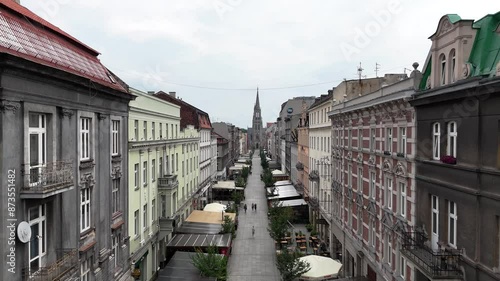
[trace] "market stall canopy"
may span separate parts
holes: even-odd
[[[293,185],[283,185],[285,186],[281,186],[269,188],[267,190],[268,193],[274,194],[270,197],[267,199],[270,200],[278,199],[280,200],[295,199],[300,199],[300,194],[298,193]],[[274,188],[274,193],[272,193],[272,192]]]
[[[295,199],[293,200],[286,200],[280,201],[282,207],[290,207],[303,206],[307,206],[307,202],[303,199]]]
[[[227,234],[176,234],[170,241],[167,245],[167,247],[183,248],[202,247],[207,247],[212,245],[218,247],[231,247],[231,235],[233,235],[229,233]]]
[[[220,233],[222,229],[222,225],[220,224],[208,223],[192,222],[184,221],[181,226],[177,227],[175,230],[175,234],[218,234]],[[219,212],[219,216],[221,216],[220,214]]]
[[[213,212],[207,211],[193,210],[192,212],[186,220],[186,222],[196,222],[201,223],[218,224],[222,224],[223,222],[222,212]],[[223,216],[228,216],[234,221],[236,217],[236,213],[228,213],[224,212]]]
[[[292,185],[292,182],[289,180],[284,180],[282,181],[276,181],[274,184],[274,186]]]
[[[319,256],[315,255],[310,255],[299,258],[300,260],[308,262],[310,265],[311,269],[300,277],[301,280],[329,280],[335,278],[337,278],[340,271],[342,267],[342,265],[338,260],[334,260],[328,257]]]
[[[201,277],[200,272],[197,268],[193,265],[191,257],[195,255],[195,253],[177,251],[167,265],[159,273],[157,281],[177,280],[198,281],[216,281],[217,278],[213,277]]]
[[[277,170],[273,170],[272,173],[273,176],[278,175],[285,175],[285,173],[280,170],[276,169]]]
[[[203,211],[217,212],[221,212],[226,210],[227,206],[223,204],[217,203],[209,203],[211,204],[207,204],[204,208]]]
[[[240,190],[244,190],[244,188],[242,187],[235,187],[235,182],[233,181],[219,181],[215,183],[214,183],[212,187],[212,189],[227,189]]]

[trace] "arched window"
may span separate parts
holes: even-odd
[[[433,133],[433,159],[436,160],[440,160],[440,124],[438,123],[434,123],[432,126],[433,130],[432,135]]]
[[[453,121],[448,123],[447,128],[447,154],[456,158],[457,137],[457,128],[456,123],[457,122]]]
[[[453,49],[450,51],[449,60],[450,58],[449,69],[449,75],[450,75],[449,79],[450,83],[454,83],[456,80],[455,73],[456,75],[456,54],[455,49]]]
[[[446,81],[446,58],[444,54],[441,54],[440,59],[440,85],[445,85]]]

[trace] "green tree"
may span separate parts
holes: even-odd
[[[191,257],[192,262],[195,267],[199,270],[202,276],[207,277],[214,277],[218,280],[227,280],[227,257],[219,254],[216,246],[210,244],[205,254],[200,248],[196,249],[196,254]]]
[[[270,235],[275,241],[279,241],[283,239],[286,235],[290,228],[289,220],[291,219],[293,214],[293,210],[289,207],[282,207],[282,203],[275,203],[278,201],[274,201],[269,211],[269,218],[270,222],[269,224],[268,231]]]
[[[287,249],[283,249],[280,254],[277,254],[276,264],[281,276],[283,281],[290,281],[294,280],[311,269],[310,264],[307,262],[299,259],[302,255],[296,251],[290,251]]]
[[[244,187],[246,186],[246,182],[244,178],[240,176],[241,177],[237,177],[235,181],[235,186],[238,187]]]
[[[249,175],[250,169],[249,167],[243,167],[242,170],[242,175],[241,173],[242,178],[246,181],[247,180]]]
[[[234,238],[235,234],[235,222],[227,215],[225,215],[223,220],[221,234],[231,233],[233,238]]]
[[[238,206],[239,206],[242,200],[243,200],[243,196],[242,192],[238,191],[239,190],[234,190],[232,194],[232,199],[237,207]]]

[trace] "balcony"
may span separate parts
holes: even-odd
[[[310,174],[309,175],[309,179],[312,181],[319,181],[319,174],[317,170],[312,170]]]
[[[24,165],[23,173],[24,185],[21,189],[21,199],[43,199],[70,190],[74,188],[73,181],[73,166],[71,162],[58,161],[56,162],[47,163],[40,165],[34,166],[27,164]]]
[[[297,162],[296,164],[296,168],[298,171],[302,171],[304,170],[304,166],[301,162]]]
[[[158,180],[158,189],[171,190],[173,190],[177,188],[179,183],[178,184],[177,175],[166,175],[162,177],[159,177]]]
[[[75,249],[61,249],[56,251],[56,256],[57,260],[52,264],[45,267],[41,267],[36,269],[30,268],[23,268],[22,273],[24,281],[42,281],[65,280],[69,280],[74,274],[78,272],[78,251]]]
[[[163,217],[159,218],[159,235],[158,239],[160,239],[160,240],[164,238],[169,234],[175,231],[176,226],[177,224],[178,216],[174,218],[167,218]]]
[[[308,203],[312,209],[316,211],[319,210],[319,201],[317,197],[309,197]]]
[[[447,249],[435,251],[425,244],[426,237],[422,232],[419,231],[415,232],[407,232],[403,233],[403,243],[401,253],[413,262],[419,269],[422,273],[432,280],[437,279],[462,280],[463,274],[459,266],[463,251],[455,249]]]

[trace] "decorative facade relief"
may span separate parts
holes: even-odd
[[[19,108],[20,108],[20,104],[19,102],[7,101],[2,101],[0,104],[0,111],[5,112],[11,111],[12,113],[16,113]]]

